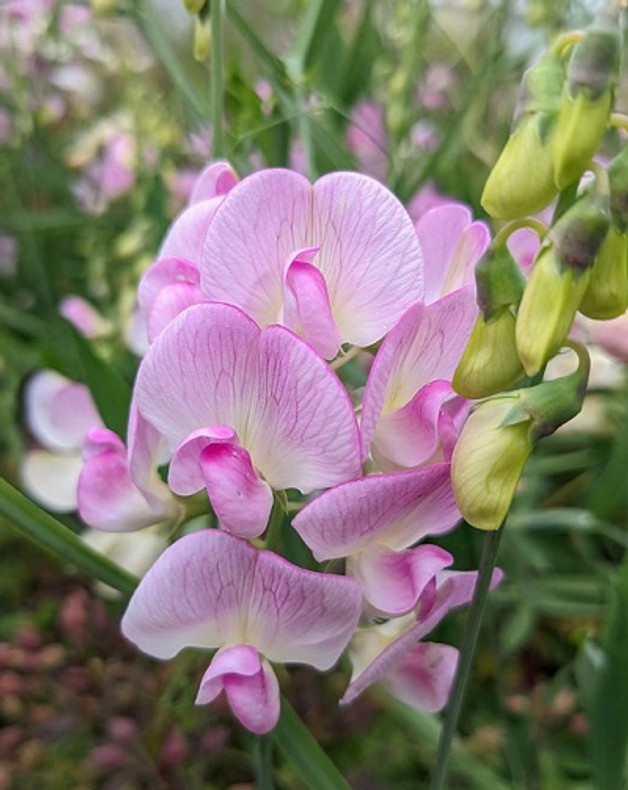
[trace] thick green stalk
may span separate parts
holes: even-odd
[[[221,158],[225,156],[225,142],[223,122],[224,88],[224,40],[223,33],[225,14],[225,0],[212,0],[211,5],[211,114],[213,143],[212,147],[214,158]]]
[[[254,745],[254,757],[256,769],[256,790],[274,790],[274,786],[272,772],[272,740],[270,736],[266,735],[256,737]]]
[[[448,769],[449,756],[465,694],[467,683],[472,665],[497,555],[498,546],[503,528],[503,524],[498,530],[487,534],[480,562],[477,581],[463,637],[457,670],[449,703],[447,708],[437,754],[436,763],[429,790],[444,790]]]

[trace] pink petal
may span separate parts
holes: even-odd
[[[162,506],[152,507],[131,479],[124,446],[116,435],[105,429],[90,431],[86,439],[84,453],[85,463],[79,477],[77,490],[78,508],[82,519],[91,527],[113,532],[128,532],[154,524],[166,513]]]
[[[224,198],[220,197],[195,202],[182,212],[171,226],[160,248],[157,258],[180,258],[191,262],[197,266],[200,262],[206,235],[215,213]]]
[[[427,306],[419,303],[409,308],[384,340],[370,370],[363,401],[361,426],[363,457],[368,455],[375,430],[382,412],[392,412],[406,405],[423,386],[437,379],[451,381],[453,375],[469,337],[477,314],[477,308],[471,289],[467,288],[457,291]]]
[[[226,426],[217,425],[199,429],[186,437],[176,450],[169,465],[168,482],[171,489],[177,494],[183,496],[190,496],[205,488],[205,480],[200,463],[201,454],[205,448],[215,443],[226,443],[233,444],[238,442],[237,435],[233,429]]]
[[[25,416],[29,429],[38,442],[48,449],[71,450],[80,448],[83,438],[89,429],[103,425],[87,387],[69,380],[52,370],[42,370],[34,374],[27,383],[25,391]]]
[[[88,338],[97,338],[108,334],[112,328],[110,323],[100,315],[92,305],[81,297],[74,295],[63,298],[59,305],[59,313],[77,328],[80,333]]]
[[[490,234],[487,226],[480,222],[472,223],[472,216],[470,210],[461,204],[452,203],[432,209],[423,215],[415,225],[417,235],[423,251],[425,269],[426,285],[425,302],[430,303],[457,289],[474,283],[474,269],[475,265],[490,243]]]
[[[205,200],[226,195],[238,182],[238,176],[227,161],[216,161],[205,168],[199,176],[194,185],[189,200],[189,205]]]
[[[170,321],[186,308],[202,300],[199,283],[200,275],[197,267],[189,261],[178,258],[163,258],[152,264],[143,275],[138,288],[138,301],[141,313],[146,323],[150,342],[155,338]]]
[[[314,350],[326,359],[332,359],[337,355],[341,342],[341,338],[332,316],[328,292],[324,277],[318,269],[307,260],[317,252],[319,248],[311,248],[294,255],[288,265],[285,276],[284,323],[307,340]]]
[[[166,438],[172,450],[189,434],[208,425],[221,425],[233,428],[259,474],[275,489],[294,487],[304,492],[326,487],[360,474],[357,427],[348,395],[333,372],[307,345],[285,328],[274,325],[262,330],[238,309],[224,304],[208,303],[190,308],[174,320],[157,339],[140,366],[136,384],[136,400],[140,412]]]
[[[297,661],[325,670],[333,665],[346,645],[357,623],[361,608],[361,596],[358,585],[349,578],[306,571],[267,551],[258,551],[249,543],[219,530],[204,530],[182,537],[160,557],[142,581],[133,596],[122,622],[123,633],[144,651],[159,658],[169,658],[186,646],[210,648],[237,645],[250,645],[272,661]]]
[[[390,669],[383,679],[386,686],[393,695],[405,703],[421,711],[428,713],[436,713],[443,709],[447,703],[455,675],[459,652],[456,648],[448,645],[428,642],[418,644],[403,655],[400,661]]]
[[[224,689],[232,711],[243,725],[252,732],[262,734],[269,732],[277,723],[280,711],[279,686],[275,675],[268,662],[261,660],[256,650],[248,645],[244,645],[219,650],[202,679],[196,703],[203,704],[210,702]]]
[[[347,482],[327,491],[311,502],[294,518],[293,525],[319,561],[356,554],[375,544],[398,550],[404,549],[429,534],[439,534],[452,528],[460,517],[452,494],[449,464],[438,464],[430,467],[384,475],[375,475]]]
[[[421,251],[411,222],[401,205],[387,189],[374,180],[356,173],[337,173],[323,177],[313,187],[297,173],[281,170],[266,170],[248,177],[233,189],[225,199],[208,231],[201,268],[201,287],[206,298],[221,300],[238,306],[262,325],[278,321],[282,313],[284,263],[295,250],[318,246],[320,250],[315,263],[322,273],[329,296],[331,312],[343,341],[365,346],[381,338],[397,319],[403,310],[422,295],[423,283]]]
[[[404,467],[417,466],[431,458],[436,451],[439,439],[439,419],[443,403],[455,394],[447,381],[434,381],[421,388],[413,398],[402,408],[381,417],[377,425],[373,439],[371,451],[373,455],[382,456],[394,464]]]
[[[258,537],[265,531],[273,504],[273,490],[255,473],[248,451],[234,443],[214,443],[207,444],[200,456],[200,465],[207,489],[210,502],[222,527],[235,535],[248,538]]]
[[[365,599],[381,613],[392,615],[401,615],[412,609],[426,586],[436,573],[452,563],[454,559],[449,553],[437,546],[425,544],[413,549],[397,552],[379,546],[348,560],[347,571],[360,583]]]
[[[472,599],[478,572],[443,571],[437,575],[437,590],[434,598],[432,591],[426,588],[429,605],[423,608],[421,598],[417,607],[419,613],[416,622],[411,624],[384,648],[365,668],[361,667],[355,675],[341,700],[341,704],[349,704],[371,684],[380,680],[399,662],[408,651],[413,649],[417,642],[434,629],[451,610],[468,604]],[[497,568],[493,573],[491,584],[491,590],[500,583],[503,574]]]

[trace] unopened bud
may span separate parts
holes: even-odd
[[[211,46],[211,26],[208,14],[206,17],[196,16],[194,20],[194,37],[193,52],[195,60],[202,62],[208,58]]]
[[[490,246],[475,266],[475,276],[478,305],[487,320],[505,307],[518,304],[524,291],[526,280],[506,245],[494,247]]]
[[[583,348],[578,349],[580,364],[576,372],[566,377],[488,399],[477,406],[466,421],[454,450],[452,460],[452,484],[456,502],[463,516],[472,526],[486,530],[497,530],[505,520],[526,462],[537,440],[551,433],[578,413],[585,393],[588,374],[588,356]]]
[[[503,308],[487,320],[482,313],[477,319],[466,347],[454,374],[452,384],[455,391],[464,398],[475,399],[483,398],[508,389],[524,376],[524,371],[517,351],[515,337],[515,317],[509,308]]]
[[[628,233],[628,144],[622,150],[609,164],[606,171],[608,176],[610,191],[610,207],[612,223],[621,233]]]
[[[611,226],[603,242],[591,271],[590,281],[583,297],[579,310],[585,315],[591,318],[604,320],[614,318],[623,314],[628,307],[628,236],[624,233],[620,233],[615,227]]]
[[[549,50],[524,75],[512,133],[488,178],[482,195],[481,202],[486,211],[493,216],[505,219],[512,219],[536,212],[548,205],[557,192],[553,177],[550,139],[558,110],[563,78],[562,65],[557,54]]]
[[[189,13],[195,15],[200,13],[204,8],[208,0],[183,0],[184,7]]]
[[[552,137],[552,148],[555,184],[561,191],[580,178],[599,146],[607,126],[614,102],[614,90],[618,79],[621,48],[621,35],[618,21],[614,15],[602,14],[586,32],[582,40],[574,46],[567,69],[567,77],[555,131]]]
[[[573,320],[589,284],[592,266],[609,227],[610,219],[608,201],[595,194],[588,193],[565,212],[548,233],[548,240],[539,253],[519,307],[516,325],[516,341],[519,354],[527,374],[531,376],[539,372],[547,361],[559,350],[571,327]]]

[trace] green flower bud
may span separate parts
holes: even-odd
[[[549,140],[558,110],[562,88],[563,76],[562,65],[557,54],[549,50],[524,75],[511,135],[487,180],[481,199],[481,204],[490,215],[505,219],[512,219],[536,212],[549,204],[557,192],[553,177],[552,158]]]
[[[583,348],[578,348],[580,364],[576,372],[568,376],[486,400],[477,406],[466,421],[455,447],[452,458],[452,486],[457,505],[465,519],[474,527],[485,530],[497,530],[505,520],[526,462],[537,440],[551,433],[578,413],[582,405],[588,376],[588,356]]]
[[[481,314],[476,321],[468,343],[457,367],[452,382],[454,390],[463,397],[471,399],[483,398],[509,388],[524,376],[524,371],[517,351],[515,339],[515,317],[508,307],[501,309],[488,320]]]
[[[552,138],[552,153],[555,185],[561,191],[580,178],[599,146],[607,126],[614,102],[614,91],[618,80],[621,49],[621,37],[618,19],[608,14],[603,14],[589,28],[580,42],[573,47],[567,70],[567,77],[557,122]]]
[[[211,45],[211,26],[208,14],[206,17],[196,16],[194,20],[194,37],[193,52],[195,60],[201,62],[206,60],[209,56]]]
[[[591,270],[591,277],[580,306],[580,312],[591,318],[604,320],[617,317],[625,312],[628,307],[628,236],[611,226],[606,236]]]
[[[475,273],[477,292],[477,303],[487,320],[503,308],[518,304],[524,291],[526,280],[505,244],[497,247],[490,247],[476,264]]]
[[[621,152],[611,161],[606,170],[608,177],[611,194],[610,201],[611,218],[614,226],[622,233],[628,233],[628,146],[624,146]]]
[[[539,372],[547,361],[559,350],[569,331],[576,313],[589,284],[592,266],[609,226],[609,210],[597,196],[588,194],[565,212],[548,234],[548,242],[541,248],[520,304],[516,324],[516,342],[519,355],[527,374],[532,376]]]
[[[195,15],[200,13],[203,9],[207,1],[208,0],[183,0],[184,7],[189,13]]]

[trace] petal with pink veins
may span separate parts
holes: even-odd
[[[205,481],[200,463],[201,455],[205,448],[213,444],[222,443],[237,444],[238,438],[236,433],[231,427],[219,425],[205,427],[193,432],[183,440],[173,455],[168,472],[168,483],[170,487],[178,496],[190,496],[205,488]]]
[[[262,330],[239,309],[220,303],[206,303],[190,308],[176,318],[158,337],[141,364],[136,383],[135,398],[140,413],[166,440],[172,452],[188,435],[208,425],[224,425],[237,432],[240,445],[248,451],[256,472],[274,489],[297,488],[304,492],[327,487],[360,474],[357,426],[349,398],[337,377],[309,346],[284,327],[271,326]]]
[[[401,551],[394,551],[377,546],[348,559],[347,572],[359,582],[366,600],[380,613],[396,616],[409,612],[416,604],[427,584],[435,575],[453,562],[453,555],[437,546],[424,544],[414,548]]]
[[[306,179],[289,170],[265,170],[248,177],[235,187],[224,200],[208,230],[201,266],[201,288],[206,298],[237,305],[262,325],[279,321],[283,313],[285,261],[299,249],[321,247],[314,264],[320,271],[327,289],[332,317],[342,341],[364,346],[377,341],[389,330],[405,308],[423,296],[422,255],[411,220],[395,197],[377,181],[356,173],[336,173],[325,176],[311,186]]]
[[[426,283],[425,301],[429,304],[458,289],[467,286],[474,286],[474,266],[490,244],[490,231],[484,222],[473,222],[470,210],[465,205],[453,203],[431,209],[420,218],[415,226],[416,232],[423,251]]]
[[[439,379],[447,381],[451,380],[470,335],[477,313],[477,308],[471,288],[462,288],[430,305],[416,304],[409,308],[383,341],[370,370],[364,394],[361,424],[363,458],[368,455],[376,428],[382,414],[390,413],[402,408],[427,384]]]
[[[202,301],[199,284],[200,276],[198,269],[192,262],[178,258],[163,258],[154,262],[143,275],[138,288],[138,302],[141,315],[146,324],[150,343],[170,321],[186,308]]]
[[[294,517],[293,526],[319,561],[355,555],[376,545],[399,551],[408,547],[427,535],[441,534],[453,528],[460,517],[452,492],[449,464],[437,464],[413,470],[381,475],[373,475],[341,484],[322,494],[307,505]]]
[[[224,198],[220,196],[195,202],[185,209],[175,220],[171,226],[158,252],[157,259],[168,258],[181,258],[199,266],[207,232],[217,210]]]
[[[211,648],[249,644],[271,661],[307,663],[319,669],[328,669],[336,662],[354,630],[360,614],[362,598],[357,584],[349,578],[304,570],[268,551],[259,551],[247,542],[220,530],[202,530],[181,538],[165,551],[140,583],[130,602],[122,621],[122,632],[143,651],[159,658],[170,658],[186,646]]]
[[[412,648],[391,668],[383,679],[384,684],[391,694],[410,706],[427,713],[436,713],[442,710],[447,703],[452,686],[458,661],[459,651],[450,645],[428,642],[418,644]]]
[[[211,702],[224,690],[231,708],[238,720],[250,731],[259,734],[264,734],[272,730],[278,721],[280,710],[279,686],[275,674],[267,661],[261,659],[255,648],[247,645],[222,648],[217,652],[203,677],[196,700],[197,705]]]

